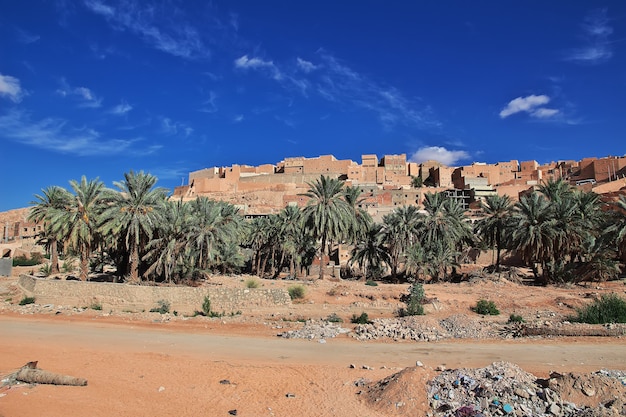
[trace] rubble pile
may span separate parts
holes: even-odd
[[[323,340],[329,338],[333,338],[340,334],[348,333],[351,330],[343,328],[336,324],[323,320],[308,320],[301,329],[286,331],[278,334],[279,337],[288,338],[301,338],[313,340],[316,339]]]
[[[415,316],[411,317],[380,319],[376,319],[370,324],[357,325],[354,330],[354,337],[360,340],[370,340],[382,338],[389,338],[396,340],[434,341],[451,338],[487,338],[498,337],[501,332],[496,324],[479,320],[475,320],[463,315],[455,315],[439,321],[426,320]]]
[[[511,363],[503,362],[496,362],[484,368],[472,369],[460,369],[444,371],[431,381],[427,387],[432,416],[459,417],[519,416],[538,417],[547,416],[570,417],[601,416],[615,416],[626,415],[623,398],[625,387],[623,383],[623,373],[619,371],[604,371],[595,378],[594,374],[568,379],[566,384],[561,374],[553,374],[549,380],[540,380]],[[607,381],[611,381],[613,389],[603,391],[613,399],[602,402],[600,397],[596,398],[593,406],[578,405],[568,400],[578,397],[561,395],[562,387],[567,386],[589,397],[595,396],[600,387],[607,387]]]

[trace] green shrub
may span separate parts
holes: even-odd
[[[595,301],[591,304],[580,309],[577,309],[577,316],[569,319],[573,321],[592,324],[617,323],[626,323],[626,301],[618,296],[617,294],[612,293],[607,295],[603,295],[600,299]]]
[[[34,304],[35,302],[35,297],[24,297],[19,303],[20,307],[21,306],[29,304]]]
[[[246,279],[245,284],[246,288],[253,289],[259,288],[260,287],[260,283],[257,279],[253,278],[251,278],[247,280]]]
[[[409,289],[409,294],[406,298],[406,308],[399,309],[399,316],[408,316],[423,315],[425,314],[423,304],[422,304],[424,297],[424,291],[423,287],[421,283],[413,283]]]
[[[32,266],[37,265],[41,262],[33,258],[25,258],[27,257],[22,255],[14,258],[13,259],[12,264],[14,267],[19,266]]]
[[[368,314],[366,312],[362,312],[360,316],[355,315],[354,313],[351,319],[351,323],[356,324],[369,324],[373,323],[369,320]]]
[[[378,286],[378,283],[372,280],[367,280],[365,283],[365,285],[370,286]]]
[[[508,322],[509,323],[524,323],[525,321],[521,315],[511,314],[510,315]]]
[[[500,313],[496,306],[494,302],[482,299],[477,302],[476,306],[471,309],[478,314],[485,315],[499,315]]]
[[[45,263],[40,267],[39,271],[42,275],[46,277],[50,276],[52,272],[52,268],[50,263]]]
[[[341,323],[344,321],[335,313],[331,313],[326,319],[327,322],[336,323]]]
[[[158,303],[158,307],[157,307],[150,309],[150,312],[157,312],[161,314],[165,314],[170,312],[170,303],[166,300],[159,300]]]
[[[204,297],[204,300],[202,306],[202,313],[206,316],[208,316],[211,312],[211,302],[209,297],[208,295]]]
[[[93,310],[100,311],[102,310],[102,306],[100,302],[94,301],[90,306],[90,308]]]
[[[302,285],[294,285],[289,287],[288,288],[288,292],[292,300],[303,299],[305,295],[306,290],[304,286]]]
[[[76,259],[73,257],[69,256],[65,258],[63,263],[61,267],[61,271],[65,273],[70,273],[74,271],[76,267]]]

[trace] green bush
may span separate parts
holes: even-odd
[[[510,315],[508,322],[509,323],[524,323],[525,321],[521,315],[511,314]]]
[[[90,306],[90,307],[92,310],[101,311],[102,309],[102,304],[96,301],[94,301]]]
[[[159,300],[158,303],[158,307],[157,307],[150,309],[150,312],[157,312],[161,314],[165,314],[170,312],[170,303],[166,300]]]
[[[22,255],[14,258],[13,259],[12,264],[14,267],[19,266],[32,266],[40,264],[40,261],[34,258],[25,258],[27,257]]]
[[[302,285],[294,285],[289,287],[288,288],[288,292],[292,300],[303,299],[305,295],[306,290],[304,286]]]
[[[409,294],[406,298],[406,308],[399,309],[399,316],[408,316],[423,315],[425,314],[423,305],[422,304],[424,297],[424,291],[423,287],[421,283],[413,283],[409,289]]]
[[[478,314],[485,315],[499,315],[500,313],[493,301],[489,301],[482,299],[477,302],[476,306],[471,309]]]
[[[335,313],[331,313],[326,319],[327,322],[336,323],[341,323],[344,321]]]
[[[52,268],[50,263],[45,263],[39,268],[39,272],[44,276],[46,277],[50,276],[52,272]]]
[[[362,312],[360,316],[355,315],[354,313],[351,319],[351,323],[356,324],[369,324],[373,323],[369,320],[368,314],[366,312]]]
[[[29,304],[34,304],[35,302],[35,297],[24,297],[19,303],[20,307],[21,306]]]
[[[245,284],[246,288],[253,289],[259,288],[260,287],[260,283],[257,279],[251,278],[247,280],[246,279]]]
[[[209,297],[208,295],[204,297],[204,300],[202,306],[202,313],[206,316],[210,315],[211,311],[211,302]]]
[[[76,267],[76,258],[69,256],[65,258],[63,263],[61,267],[61,271],[65,273],[70,273],[74,271]]]
[[[378,283],[372,280],[367,280],[365,283],[365,285],[370,286],[378,286]]]
[[[592,324],[617,323],[626,323],[626,301],[618,296],[617,294],[612,293],[607,295],[603,295],[600,299],[595,301],[591,304],[580,309],[577,309],[577,316],[569,319],[573,321]]]

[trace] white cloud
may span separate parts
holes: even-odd
[[[199,109],[200,112],[209,113],[214,113],[218,111],[218,108],[216,104],[217,95],[214,91],[210,91],[209,94],[209,98],[202,103],[203,107]]]
[[[236,115],[233,120],[234,123],[239,123],[243,121],[244,119],[244,115],[242,114],[238,114],[240,115]]]
[[[312,62],[302,59],[299,57],[297,57],[297,64],[300,69],[306,73],[309,73],[319,68],[315,65]]]
[[[210,52],[205,46],[197,29],[181,19],[182,11],[170,4],[166,7],[157,7],[153,5],[147,5],[143,7],[138,2],[130,1],[122,1],[117,3],[115,7],[98,0],[84,0],[84,5],[94,13],[104,17],[114,29],[122,31],[127,30],[140,36],[147,43],[157,49],[177,57],[188,59],[204,58],[209,56]]]
[[[19,28],[15,28],[16,33],[18,42],[22,43],[23,44],[30,44],[36,42],[40,39],[40,35],[31,34],[31,33]]]
[[[20,102],[24,94],[24,93],[21,87],[19,79],[11,76],[5,75],[0,74],[0,96],[5,97],[16,103]]]
[[[511,115],[521,112],[527,112],[531,113],[539,106],[546,104],[550,101],[549,97],[545,95],[532,95],[525,97],[519,97],[514,99],[509,102],[505,108],[503,108],[499,114],[500,118],[505,118]]]
[[[609,24],[609,20],[606,9],[601,9],[593,12],[586,17],[583,26],[585,46],[573,49],[566,53],[565,59],[569,61],[573,61],[578,63],[595,65],[603,63],[609,60],[613,54],[610,38],[613,32],[613,28]]]
[[[2,136],[11,140],[31,146],[55,152],[84,156],[101,155],[111,155],[125,152],[132,148],[133,144],[141,139],[111,139],[103,137],[102,133],[90,128],[84,127],[77,128],[71,126],[65,119],[47,118],[40,120],[32,120],[28,114],[20,111],[12,111],[0,116],[0,129]],[[145,150],[133,149],[133,153],[148,153],[156,149]]]
[[[454,166],[458,161],[469,158],[470,156],[466,151],[458,150],[449,150],[444,147],[432,146],[427,147],[422,147],[410,156],[409,160],[412,162],[420,163],[431,160],[437,161],[448,166]]]
[[[83,87],[71,87],[64,78],[60,80],[61,87],[56,91],[60,96],[65,97],[72,97],[77,100],[79,107],[90,108],[97,108],[101,107],[102,103],[102,98],[96,96],[89,88]]]
[[[559,114],[561,112],[557,109],[539,108],[531,112],[531,116],[537,118],[544,119],[553,117]]]
[[[133,108],[131,105],[124,101],[121,102],[121,103],[114,107],[110,110],[111,113],[117,115],[122,115],[126,114],[132,110]]]
[[[234,63],[235,67],[241,69],[268,70],[274,80],[281,80],[283,76],[281,72],[275,64],[271,61],[266,61],[256,57],[250,58],[246,55],[243,56],[235,60]]]
[[[166,117],[160,117],[161,127],[161,132],[167,135],[182,135],[186,137],[190,136],[194,131],[194,129],[185,123],[174,121],[170,118]]]

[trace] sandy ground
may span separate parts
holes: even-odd
[[[237,416],[326,416],[343,415],[376,416],[406,415],[407,407],[377,407],[358,394],[361,389],[353,383],[361,378],[376,381],[422,361],[425,366],[416,372],[416,384],[422,384],[437,372],[432,369],[442,364],[448,368],[485,366],[495,361],[509,361],[538,376],[546,376],[551,370],[587,372],[603,368],[626,369],[626,344],[623,338],[576,338],[496,340],[470,340],[428,343],[359,342],[345,335],[325,342],[276,338],[276,317],[325,317],[332,313],[345,317],[365,310],[372,316],[391,316],[406,285],[384,285],[369,287],[357,282],[329,282],[307,284],[307,297],[304,302],[273,312],[246,312],[237,319],[215,319],[201,318],[184,321],[156,322],[153,314],[139,317],[111,316],[93,311],[78,316],[29,314],[6,311],[0,315],[0,375],[7,375],[29,361],[38,360],[41,369],[88,379],[86,388],[43,385],[0,388],[0,416],[189,416],[194,415],[227,416],[237,411]],[[479,284],[441,284],[426,287],[426,295],[432,298],[427,317],[440,317],[466,311],[480,296],[495,299],[504,314],[488,320],[505,320],[510,312],[536,317],[565,314],[588,301],[589,293],[624,292],[624,284],[620,282],[588,287],[556,288],[525,287],[510,283],[486,282]],[[415,395],[415,406],[425,414],[426,396]],[[225,278],[220,283],[242,285],[239,279]],[[293,284],[277,281],[261,281],[264,286]]]

